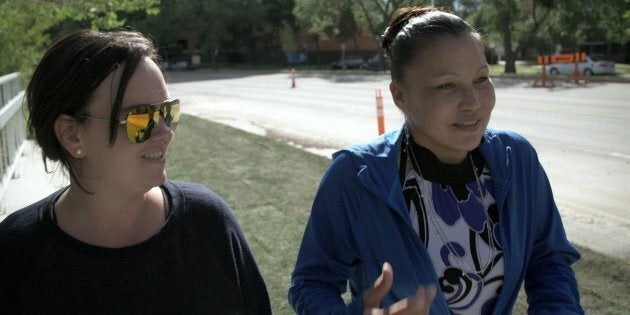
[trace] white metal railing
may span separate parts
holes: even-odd
[[[26,137],[26,123],[22,107],[24,96],[24,91],[22,87],[20,74],[16,72],[0,77],[0,175],[1,179],[0,184],[0,199],[1,199],[9,181],[13,175],[17,161],[24,149]],[[4,210],[0,204],[0,213]]]

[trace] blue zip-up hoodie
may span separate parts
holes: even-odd
[[[312,211],[306,227],[289,290],[289,301],[298,314],[362,314],[362,293],[371,287],[380,274],[384,262],[390,262],[394,272],[393,288],[380,303],[384,307],[415,294],[419,285],[433,284],[439,288],[435,271],[428,253],[413,228],[399,178],[398,161],[402,140],[402,131],[388,132],[369,143],[352,146],[334,154],[332,163],[323,178],[313,204]],[[570,265],[579,259],[580,255],[567,239],[546,175],[531,144],[520,135],[511,132],[487,129],[480,145],[480,150],[492,174],[495,190],[495,198],[499,211],[501,237],[505,266],[505,279],[493,314],[509,314],[512,309],[523,281],[528,297],[528,311],[533,314],[584,314],[580,305],[577,283]],[[450,314],[444,295],[439,290],[430,310],[430,314]],[[346,306],[341,296],[349,285],[353,300]]]

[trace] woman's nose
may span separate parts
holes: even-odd
[[[159,121],[157,126],[154,131],[152,137],[159,138],[167,138],[169,142],[171,140],[174,134],[174,131],[168,126],[163,116],[161,114],[159,120]]]
[[[467,87],[463,89],[459,108],[462,110],[473,110],[478,109],[481,105],[480,95],[478,90],[471,86],[472,87]]]

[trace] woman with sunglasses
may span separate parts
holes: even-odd
[[[73,32],[55,42],[40,62],[26,91],[29,113],[29,129],[42,150],[44,160],[58,161],[70,175],[70,185],[6,218],[0,225],[0,310],[3,314],[26,313],[127,314],[271,314],[270,304],[265,284],[239,225],[228,206],[214,193],[201,185],[166,180],[166,152],[180,118],[180,101],[171,98],[157,63],[157,55],[152,43],[139,33],[126,31],[104,32],[82,30]]]
[[[576,280],[571,265],[581,257],[567,239],[547,178],[533,147],[520,135],[487,127],[495,102],[495,96],[480,34],[460,17],[431,7],[405,7],[396,12],[383,36],[383,47],[391,62],[390,90],[396,104],[407,120],[401,128],[364,144],[355,145],[336,153],[316,195],[292,277],[288,300],[299,314],[510,314],[523,282],[528,296],[529,312],[535,314],[582,314]],[[341,296],[349,285],[352,300],[347,306]]]

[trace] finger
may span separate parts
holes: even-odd
[[[426,287],[419,287],[414,298],[410,302],[410,308],[414,309],[422,314],[428,313],[430,306],[435,298],[437,291],[436,286],[430,285]]]
[[[385,262],[383,265],[381,274],[374,284],[374,287],[366,291],[363,299],[364,309],[371,308],[376,308],[379,306],[380,302],[386,295],[392,287],[393,279],[393,269],[389,263]]]
[[[393,304],[388,308],[382,310],[378,309],[368,314],[372,315],[380,314],[395,315],[422,315],[429,314],[430,307],[436,295],[436,290],[435,286],[431,285],[427,287],[419,287],[415,295],[411,297],[400,300]]]
[[[433,285],[429,285],[425,291],[426,293],[425,297],[426,297],[429,304],[432,303],[435,298],[437,294],[437,288]]]

